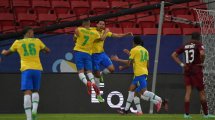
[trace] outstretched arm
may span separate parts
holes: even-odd
[[[5,56],[11,55],[13,52],[10,50],[4,50],[6,49],[2,50],[1,54]]]
[[[45,47],[45,48],[41,50],[45,53],[50,53],[52,51],[47,47]]]
[[[111,60],[125,64],[124,66],[119,66],[119,70],[124,70],[130,67],[130,66],[132,62],[132,60],[124,60],[117,57],[119,56],[115,55],[113,56],[111,56]]]
[[[134,35],[130,32],[128,33],[122,34],[118,34],[114,33],[113,32],[112,37],[120,38],[121,37],[132,36]]]

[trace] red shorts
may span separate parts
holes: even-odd
[[[191,85],[193,87],[197,88],[197,90],[202,91],[200,90],[204,90],[203,75],[203,68],[200,66],[189,66],[185,69],[184,74],[184,78],[186,87],[187,86]]]

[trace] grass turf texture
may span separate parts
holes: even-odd
[[[112,114],[39,114],[38,116],[38,120],[184,120],[183,115],[184,114],[145,114],[141,116],[137,116],[133,114],[126,115]],[[23,114],[0,114],[0,120],[25,120],[25,115]],[[204,120],[203,116],[198,114],[193,114],[192,116],[191,114],[193,120]],[[211,120],[215,120],[215,119],[209,119]]]

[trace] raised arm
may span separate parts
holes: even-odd
[[[114,33],[113,32],[112,37],[120,38],[120,37],[133,36],[133,35],[130,31],[129,33],[121,34]]]
[[[11,55],[13,52],[10,50],[4,50],[6,49],[2,50],[1,54],[5,56]]]

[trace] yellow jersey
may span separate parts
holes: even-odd
[[[21,66],[20,71],[24,71],[28,69],[39,70],[43,70],[40,60],[39,52],[46,47],[42,41],[40,39],[36,38],[23,38],[25,39],[17,40],[12,44],[12,45],[9,50],[12,52],[18,52],[19,56],[20,56]]]
[[[149,58],[149,54],[147,50],[143,47],[141,46],[137,46],[133,48],[132,48],[130,52],[130,56],[129,59],[132,60],[133,60],[133,66],[134,74],[135,76],[148,75],[148,70],[147,66]]]
[[[90,28],[78,27],[79,36],[75,36],[77,37],[75,45],[74,50],[87,53],[90,54],[92,54],[93,42],[98,39],[100,38],[100,36],[98,32],[94,29]]]
[[[99,40],[101,41],[95,41],[93,44],[92,54],[93,53],[100,53],[104,52],[104,40]],[[104,32],[104,30],[100,31],[99,32],[96,28],[92,28],[96,30],[97,30],[100,36],[102,36]],[[108,32],[107,35],[107,37],[111,37],[112,36],[112,32]]]

